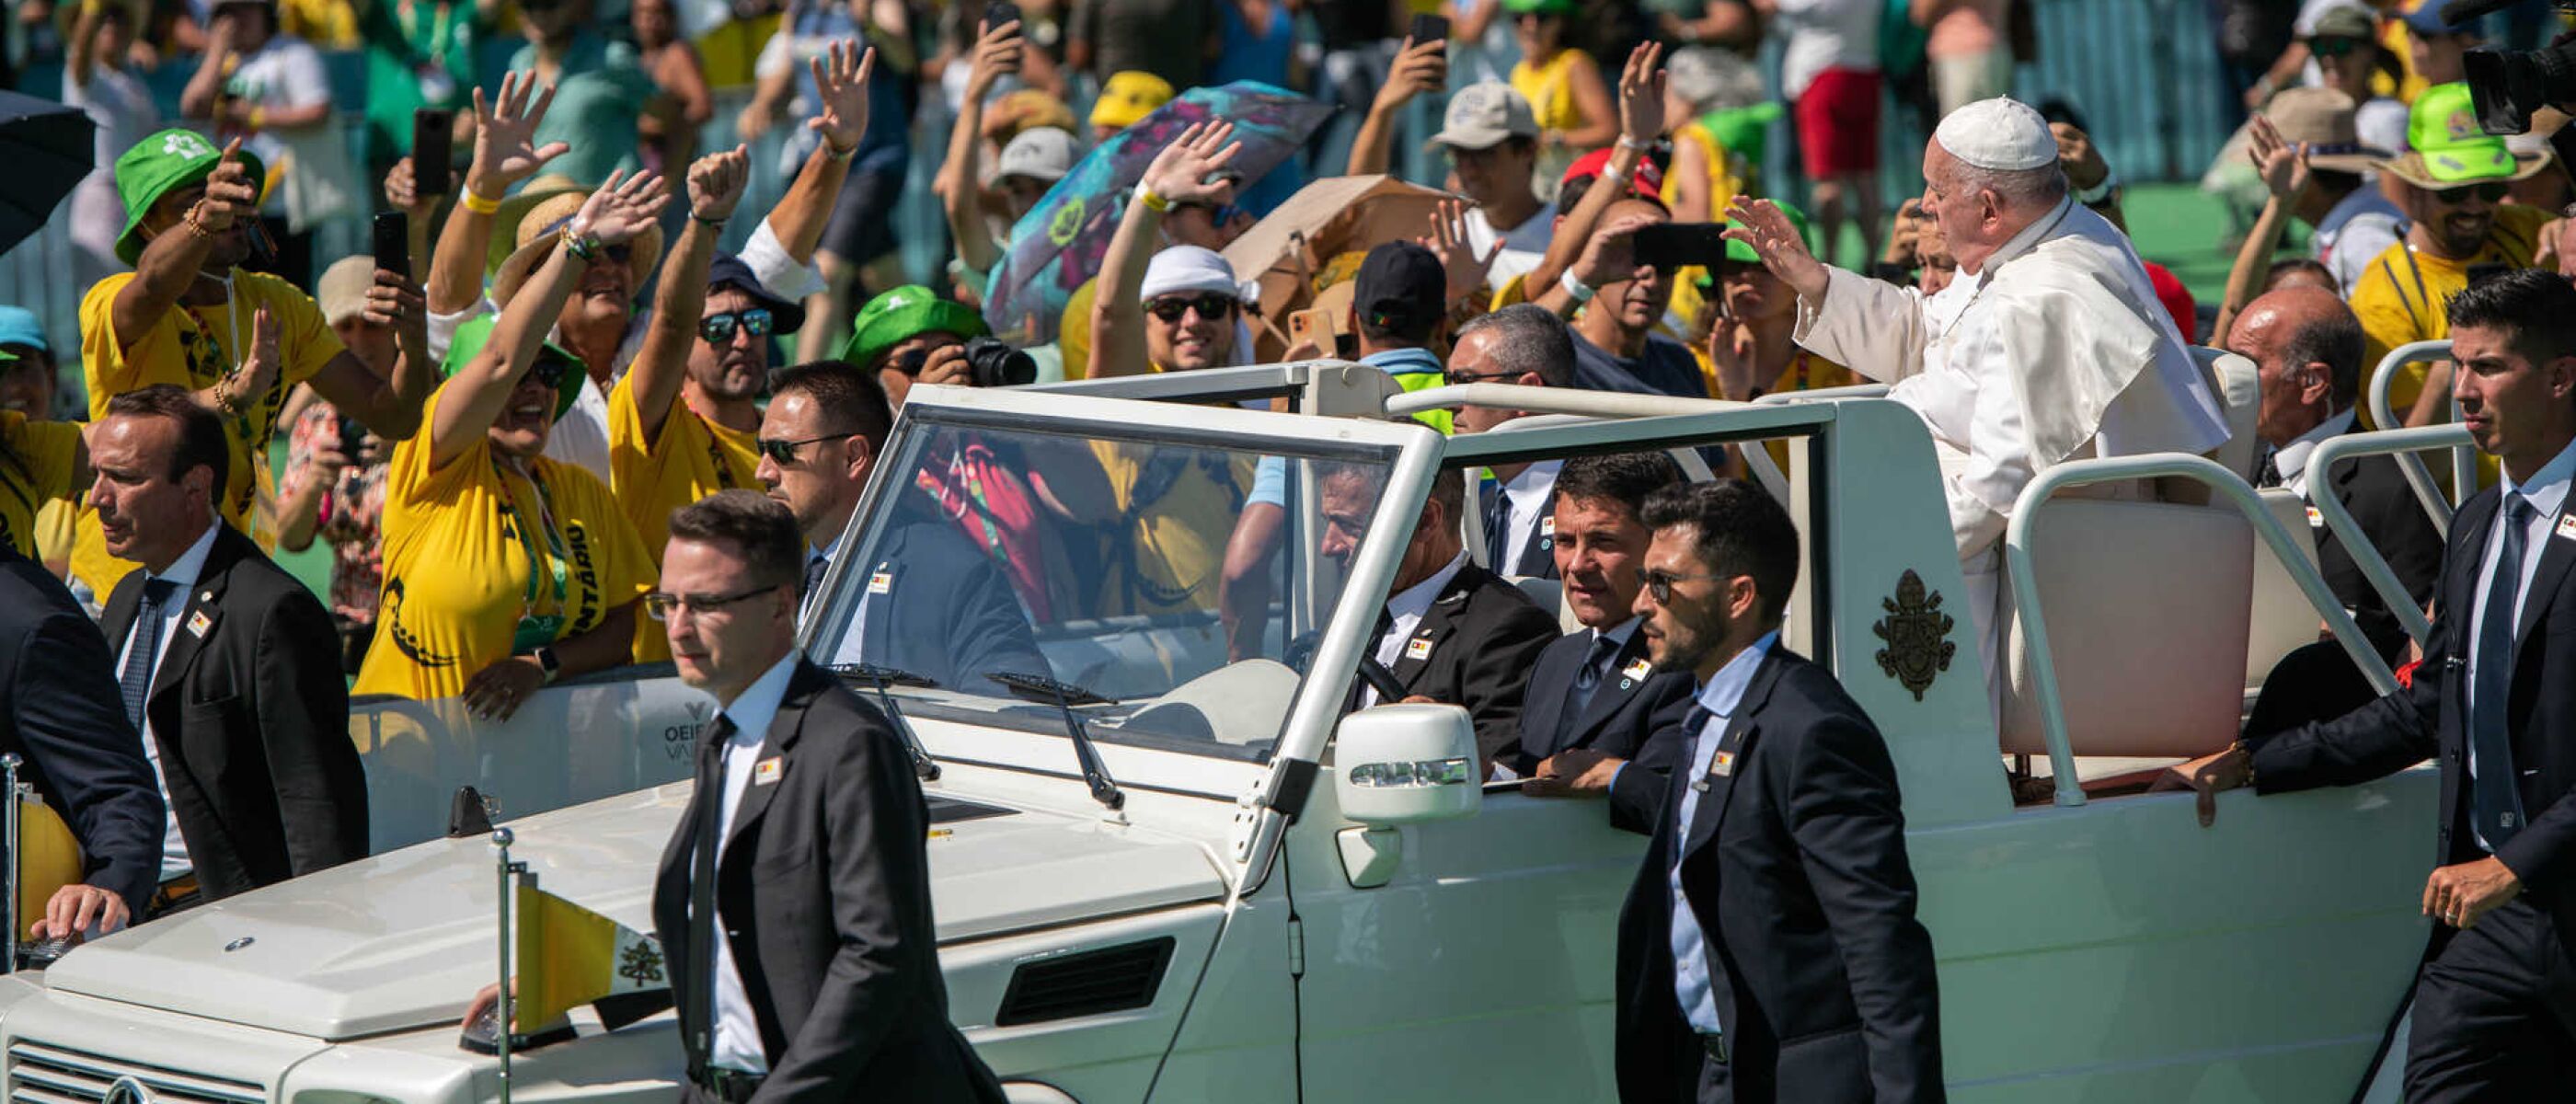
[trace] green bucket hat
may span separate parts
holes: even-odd
[[[1811,252],[1817,252],[1817,241],[1808,216],[1795,204],[1782,200],[1773,200],[1773,202],[1790,221]],[[1724,258],[1728,263],[1761,264],[1761,259],[1752,247],[1743,242],[1730,239],[1726,243]],[[1712,271],[1699,279],[1698,286],[1704,290],[1714,288],[1717,274]]]
[[[173,127],[150,135],[117,157],[113,177],[129,219],[115,244],[116,255],[128,266],[136,263],[145,243],[139,226],[154,204],[171,192],[206,181],[221,158],[221,149],[196,131]],[[253,182],[254,189],[264,197],[266,170],[260,158],[246,150],[237,154]]]
[[[1577,0],[1503,0],[1503,9],[1514,14],[1535,13],[1545,15],[1570,16],[1576,14],[1579,6]]]
[[[892,347],[918,334],[938,332],[951,333],[963,338],[987,337],[991,331],[980,315],[964,305],[939,297],[928,288],[917,284],[892,288],[869,301],[855,316],[852,333],[843,346],[840,359],[865,369]]]
[[[551,362],[560,364],[562,369],[556,384],[557,398],[551,418],[558,421],[577,399],[588,369],[576,355],[551,341],[541,344],[532,372]],[[454,333],[448,353],[441,365],[441,379],[451,378],[476,356],[489,341],[495,328],[497,316],[486,314],[459,326]]]
[[[2456,82],[2433,86],[2419,95],[2410,111],[2408,133],[2409,153],[2380,163],[2380,168],[2419,188],[2437,191],[2467,184],[2522,180],[2540,171],[2549,164],[2549,154],[2539,152],[2515,154],[2503,137],[2486,134],[2477,124],[2469,85]]]

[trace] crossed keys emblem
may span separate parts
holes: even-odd
[[[639,941],[628,946],[621,954],[617,974],[641,987],[666,983],[662,955],[652,943]]]

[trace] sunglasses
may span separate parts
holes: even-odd
[[[755,339],[767,337],[773,329],[773,314],[769,309],[754,307],[733,312],[702,317],[699,328],[699,336],[709,345],[722,345],[730,343],[738,327]]]
[[[846,438],[853,435],[846,433],[833,433],[797,440],[787,440],[762,438],[756,441],[756,446],[761,455],[782,466],[795,463],[798,449],[803,446],[824,441]]]
[[[1501,371],[1478,373],[1452,370],[1443,373],[1443,379],[1446,384],[1455,386],[1513,378],[1522,373],[1510,371]]]
[[[550,391],[559,388],[569,369],[569,362],[563,358],[550,353],[539,357],[531,367],[530,374]]]
[[[688,611],[705,614],[784,587],[786,583],[773,583],[729,594],[692,594],[655,591],[647,592],[643,597],[647,614],[655,621],[667,621],[675,612]]]
[[[1710,573],[1702,574],[1676,574],[1658,569],[1648,569],[1640,574],[1646,590],[1658,605],[1667,605],[1671,601],[1673,584],[1686,581],[1703,580],[1722,580],[1730,577],[1723,574]]]
[[[2433,194],[2440,202],[2449,205],[2457,205],[2469,202],[2471,198],[2481,199],[2491,204],[2500,202],[2508,196],[2510,190],[2508,184],[2499,181],[2437,190]]]
[[[598,251],[602,259],[620,265],[625,265],[630,262],[633,252],[631,244],[602,245]],[[562,248],[559,243],[558,250]]]
[[[2310,44],[2312,54],[2320,58],[2335,58],[2347,55],[2362,49],[2366,44],[2364,40],[2345,37],[2323,37],[2311,39]]]
[[[1237,303],[1231,296],[1211,292],[1193,296],[1162,296],[1148,303],[1147,308],[1155,317],[1167,323],[1180,323],[1191,309],[1195,309],[1204,320],[1230,317]]]

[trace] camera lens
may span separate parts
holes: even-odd
[[[1031,356],[1001,340],[989,337],[977,337],[965,342],[965,356],[969,365],[971,384],[978,387],[998,387],[1023,385],[1035,382],[1037,365]]]

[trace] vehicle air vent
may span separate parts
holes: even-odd
[[[1175,938],[1162,938],[1085,951],[1023,964],[1013,974],[994,1022],[998,1026],[1015,1026],[1146,1007],[1152,1003],[1174,950]]]
[[[9,1046],[7,1075],[8,1101],[24,1104],[62,1104],[66,1101],[95,1102],[106,1100],[114,1086],[130,1084],[120,1099],[143,1099],[166,1104],[264,1104],[269,1094],[261,1084],[195,1074],[66,1048],[21,1042]]]

